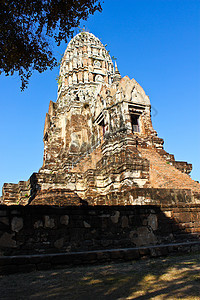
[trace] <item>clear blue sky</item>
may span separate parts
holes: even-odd
[[[122,76],[127,75],[131,78],[135,78],[144,89],[147,95],[149,95],[152,106],[152,115],[153,125],[160,137],[164,138],[166,151],[175,155],[176,160],[188,161],[193,164],[192,178],[200,181],[200,0],[195,0],[105,0],[103,6],[103,12],[90,17],[88,21],[82,23],[87,29],[98,37],[104,44],[108,44],[107,48],[110,52],[111,56],[115,56]],[[6,182],[12,182],[16,183],[20,180],[27,180],[33,172],[37,172],[42,165],[43,151],[43,130],[45,117],[50,100],[56,101],[57,93],[56,77],[59,71],[58,67],[52,71],[48,71],[42,74],[36,72],[31,78],[28,88],[24,92],[20,92],[20,81],[17,76],[11,77],[0,76],[1,100],[0,135],[0,187]],[[59,60],[67,45],[63,43],[59,48],[55,46],[55,53]]]

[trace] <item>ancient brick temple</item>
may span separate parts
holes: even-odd
[[[38,173],[34,173],[28,181],[21,181],[17,184],[4,184],[1,202],[5,204],[23,204],[75,205],[86,204],[92,205],[101,204],[125,205],[130,204],[143,204],[151,199],[151,194],[164,191],[168,198],[173,191],[189,192],[194,201],[199,200],[200,185],[189,177],[192,166],[188,163],[175,161],[174,156],[163,149],[163,139],[158,137],[152,125],[151,118],[151,107],[149,98],[145,93],[143,89],[135,80],[126,76],[122,78],[115,63],[115,68],[108,52],[98,38],[87,32],[81,32],[70,41],[61,62],[57,100],[55,103],[51,101],[46,115],[44,131],[44,156],[43,165]],[[126,197],[128,191],[133,191]]]

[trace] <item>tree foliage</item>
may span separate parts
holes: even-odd
[[[4,72],[7,75],[12,75],[18,73],[21,78],[22,83],[21,88],[23,90],[27,86],[29,78],[34,70],[42,72],[48,68],[52,69],[56,64],[56,59],[51,48],[52,37],[59,47],[61,41],[66,41],[73,36],[74,30],[80,23],[80,20],[86,20],[88,16],[96,11],[101,11],[101,7],[100,0],[14,0],[0,0],[0,73]]]

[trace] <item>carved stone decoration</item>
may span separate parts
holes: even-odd
[[[100,69],[101,65],[101,62],[99,60],[95,60],[94,62],[94,66],[99,67]]]
[[[95,78],[95,82],[103,82],[103,77],[100,75],[96,75]]]

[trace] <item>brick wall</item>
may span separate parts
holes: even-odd
[[[101,206],[68,206],[64,207],[42,206],[0,206],[0,251],[1,255],[37,254],[109,249],[128,248],[184,242],[199,240],[200,236],[200,204],[186,202],[180,201],[178,204],[169,198],[164,201],[162,205],[153,205]]]

